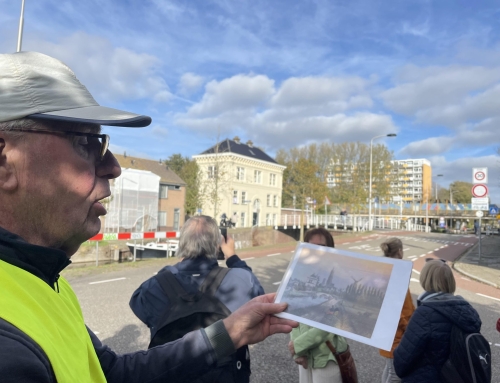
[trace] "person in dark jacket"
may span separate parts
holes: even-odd
[[[438,383],[442,382],[440,375],[441,368],[450,355],[450,340],[452,325],[456,325],[466,332],[471,333],[480,332],[481,322],[479,315],[475,309],[462,297],[453,295],[456,288],[455,280],[451,269],[446,263],[440,260],[431,260],[425,264],[420,276],[420,283],[425,291],[417,300],[417,308],[412,316],[399,345],[394,352],[394,365],[397,375],[401,378],[403,383]]]
[[[230,311],[234,311],[253,298],[264,294],[264,290],[251,268],[235,254],[235,247],[234,240],[228,235],[226,241],[219,231],[216,221],[209,216],[197,216],[189,219],[182,228],[180,233],[179,248],[176,254],[183,261],[171,266],[167,266],[160,270],[158,275],[166,268],[173,274],[184,289],[189,292],[197,291],[213,268],[218,267],[217,255],[219,246],[227,259],[226,263],[230,270],[222,281],[214,296]],[[152,277],[144,282],[133,294],[130,301],[130,307],[137,317],[151,329],[151,340],[160,329],[167,314],[172,311],[169,299],[156,277]],[[219,381],[233,381],[234,371],[233,364],[237,364],[237,357],[241,358],[237,375],[238,383],[250,382],[250,358],[247,346],[238,351],[235,363],[230,363],[220,371]]]

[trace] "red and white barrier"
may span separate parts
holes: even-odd
[[[149,239],[177,238],[179,237],[179,232],[173,231],[171,232],[148,232],[132,233],[128,232],[124,233],[100,233],[93,237],[89,239],[90,241],[115,240],[126,240]]]

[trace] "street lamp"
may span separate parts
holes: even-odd
[[[437,181],[436,179],[435,192],[436,204],[438,201],[438,186]],[[439,174],[434,177],[443,177],[443,174]]]
[[[381,135],[373,137],[370,142],[370,165],[369,186],[369,230],[373,230],[372,219],[372,167],[372,154],[373,140],[383,137],[394,137],[398,136],[394,133],[390,133],[390,134]]]

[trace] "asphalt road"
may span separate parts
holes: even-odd
[[[103,274],[69,278],[81,303],[87,325],[107,344],[116,352],[123,353],[145,349],[149,341],[149,330],[134,315],[128,306],[129,299],[135,289],[145,280],[151,277],[159,269],[157,261],[154,265],[145,262],[140,267],[123,269]],[[418,282],[418,275],[427,257],[442,258],[452,262],[477,241],[473,236],[400,233],[404,244],[404,258],[414,262],[414,271],[410,284],[410,289],[415,300],[422,290]],[[293,363],[287,349],[289,335],[276,335],[257,345],[251,346],[252,368],[252,383],[298,382],[297,366]],[[500,290],[464,278],[459,274],[455,274],[457,281],[457,294],[461,295],[471,303],[479,313],[483,322],[482,332],[492,344],[492,352],[494,377],[493,382],[500,382],[500,335],[495,329],[495,324],[500,315]],[[267,292],[276,291],[293,253],[288,251],[276,254],[271,250],[254,254],[246,254],[248,264],[252,267]],[[378,382],[383,371],[383,362],[376,349],[354,341],[349,341],[353,355],[356,361],[360,382]],[[393,233],[381,233],[376,235],[348,239],[338,238],[336,247],[347,250],[374,255],[382,255],[378,245]]]

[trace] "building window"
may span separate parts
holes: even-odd
[[[158,225],[159,227],[163,227],[167,226],[167,213],[164,211],[160,211],[158,214]]]
[[[180,220],[180,209],[176,208],[175,210],[174,208],[174,218],[173,229],[175,230],[179,230]]]
[[[272,186],[276,186],[276,174],[271,173],[270,176],[269,181],[269,185]]]
[[[237,204],[239,203],[238,200],[238,192],[239,191],[235,190],[233,192],[233,204]]]
[[[271,205],[271,196],[269,193],[267,196],[267,206],[270,207]]]
[[[255,170],[254,173],[254,183],[260,184],[261,182],[261,178],[262,172],[258,170]]]
[[[273,214],[273,226],[276,226],[277,224],[277,214]]]
[[[278,202],[277,202],[278,200],[277,195],[274,195],[273,198],[273,205],[274,207],[278,207]]]
[[[241,194],[241,203],[244,204],[248,203],[247,200],[246,196],[246,192],[244,191],[242,191]]]
[[[208,178],[211,179],[216,178],[218,173],[217,166],[208,166]]]
[[[245,227],[245,212],[242,212],[240,216],[240,225],[241,227]]]
[[[245,168],[241,167],[237,167],[236,178],[237,180],[244,181],[245,175]]]
[[[271,225],[270,218],[270,214],[268,214],[270,213],[266,214],[266,226],[270,226]]]
[[[159,196],[160,199],[164,199],[168,198],[168,185],[160,185]]]

